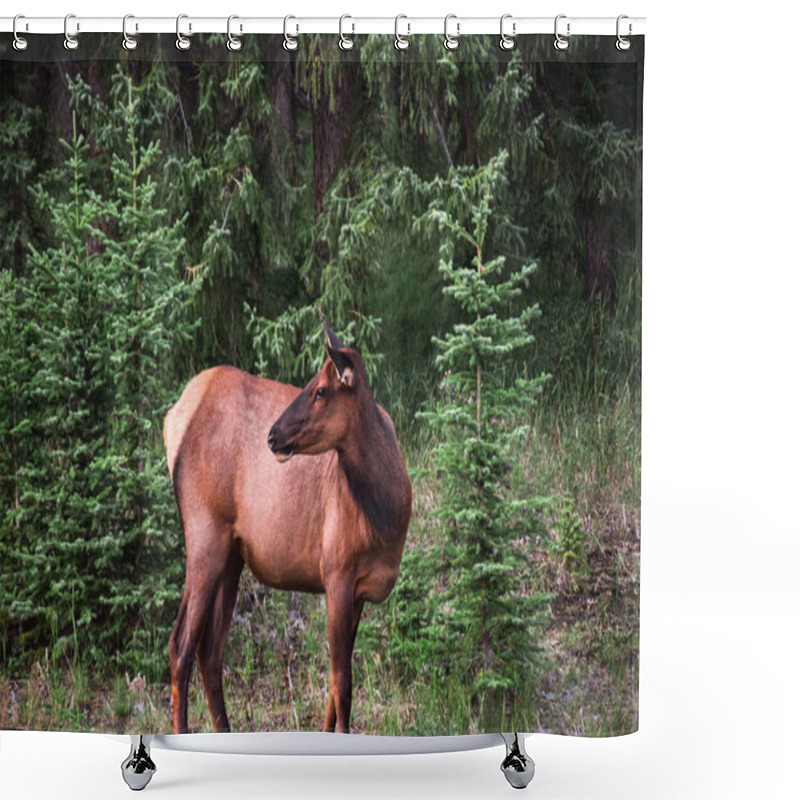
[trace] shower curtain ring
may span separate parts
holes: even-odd
[[[293,20],[297,18],[291,15],[287,15],[284,19],[283,31],[284,37],[283,48],[288,51],[293,51],[297,49],[298,45],[298,39],[289,35],[288,32],[288,24],[289,20]],[[299,31],[296,24],[296,33]]]
[[[182,18],[183,19],[188,18],[188,14],[179,14],[176,19],[176,47],[180,50],[184,51],[189,49],[191,46],[191,40],[182,34],[180,28]],[[191,21],[189,24],[189,31],[191,34]]]
[[[516,34],[516,23],[512,21],[512,35],[510,36],[504,32],[504,24],[506,19],[512,18],[512,14],[505,14],[501,16],[500,23],[500,40],[499,45],[502,50],[509,51],[515,48],[516,44],[516,41],[514,37]]]
[[[68,30],[69,20],[77,17],[75,14],[66,14],[64,21],[64,45],[65,49],[72,51],[76,50],[78,48],[79,44],[77,37],[70,35]],[[79,23],[76,23],[76,33],[80,31]]]
[[[395,17],[395,40],[394,45],[397,50],[400,51],[407,49],[410,44],[409,40],[399,34],[399,21],[402,19],[407,19],[406,15],[402,14]],[[410,24],[407,22],[407,34],[410,34]]]
[[[122,47],[129,51],[136,49],[138,43],[135,37],[128,34],[127,31],[127,20],[135,18],[133,14],[128,14],[123,17],[122,28],[123,39],[122,42]],[[138,32],[138,22],[134,27]]]
[[[343,24],[345,19],[352,19],[351,15],[345,14],[340,17],[339,24],[339,47],[343,50],[349,50],[353,48],[354,44],[354,40],[350,37],[343,34]],[[354,34],[354,25],[352,22],[352,31]]]
[[[231,24],[234,19],[239,19],[239,17],[235,15],[228,16],[227,27],[227,37],[228,35],[227,48],[232,52],[240,50],[242,46],[242,40],[232,35],[231,28]],[[242,27],[240,23],[240,34],[242,31]]]
[[[24,15],[19,14],[14,17],[12,26],[13,36],[13,46],[15,50],[20,51],[26,50],[29,44],[26,38],[19,36],[17,29],[17,22],[21,19],[25,19]],[[25,29],[28,30],[28,24],[25,22]]]
[[[459,44],[458,37],[460,33],[460,22],[456,22],[456,35],[454,36],[450,35],[448,31],[448,24],[450,19],[458,18],[456,14],[449,14],[445,17],[444,26],[444,39],[443,44],[445,48],[452,51],[458,48]]]
[[[620,30],[620,24],[623,19],[629,19],[628,15],[621,15],[617,18],[616,29],[617,38],[616,47],[619,51],[624,52],[631,48],[631,40],[622,36]],[[628,22],[628,35],[632,34],[632,25]]]
[[[566,36],[562,36],[559,32],[559,19],[567,19],[567,15],[560,14],[555,17],[554,31],[555,35],[554,47],[560,51],[566,50],[569,46],[570,27],[570,23],[567,21],[567,32]]]

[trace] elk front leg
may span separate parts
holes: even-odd
[[[325,732],[349,733],[352,693],[352,653],[363,601],[354,601],[354,589],[350,582],[341,582],[326,589],[328,612],[328,634],[331,664],[330,691],[324,726]]]

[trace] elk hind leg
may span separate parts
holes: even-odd
[[[229,630],[236,599],[239,580],[244,563],[238,552],[232,551],[226,564],[225,571],[203,633],[197,648],[197,657],[203,679],[207,700],[216,732],[229,732],[230,726],[224,702],[222,678],[223,653]]]
[[[223,553],[220,558],[209,558],[202,543],[215,540],[219,542],[218,528],[211,521],[201,525],[196,524],[186,530],[187,554],[186,582],[179,612],[169,643],[169,649],[172,689],[173,733],[188,733],[188,690],[195,653],[205,628],[208,617],[221,586],[227,559]]]

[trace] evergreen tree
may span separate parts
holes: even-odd
[[[104,339],[105,314],[98,297],[105,274],[103,261],[92,239],[92,230],[103,224],[103,206],[85,184],[85,173],[88,145],[75,126],[72,141],[64,143],[68,157],[63,166],[32,190],[36,206],[51,220],[53,243],[48,249],[31,251],[22,312],[29,315],[31,337],[27,349],[32,365],[24,413],[35,447],[22,470],[21,502],[25,531],[20,553],[25,579],[15,600],[26,613],[17,615],[21,622],[39,632],[38,640],[48,642],[56,657],[71,650],[73,658],[83,657],[79,644],[90,640],[89,631],[97,626],[101,632],[96,641],[100,643],[115,625],[99,604],[99,597],[110,596],[113,582],[123,564],[124,553],[104,540],[113,512],[105,500],[110,492],[95,456],[105,450],[105,426],[112,409],[108,372],[109,361]]]
[[[86,138],[79,131],[79,111],[73,111],[73,136],[63,144],[69,158],[31,189],[35,204],[50,225],[50,246],[30,251],[27,274],[15,283],[3,272],[3,294],[11,300],[2,315],[3,361],[9,365],[0,400],[12,413],[13,427],[1,433],[12,446],[10,460],[4,457],[4,543],[13,543],[15,558],[2,557],[2,592],[10,594],[9,613],[20,631],[34,640],[48,643],[55,657],[65,654],[87,664],[103,665],[128,650],[137,636],[147,640],[131,670],[153,667],[163,674],[165,648],[173,610],[163,613],[164,602],[178,598],[180,586],[179,531],[161,440],[161,421],[179,386],[174,352],[194,327],[183,318],[190,287],[175,266],[183,247],[181,220],[170,222],[155,202],[159,143],[140,144],[137,93],[129,77],[118,74],[102,124],[93,131],[106,146],[91,156]],[[87,86],[78,80],[71,93],[77,109],[90,99]],[[165,570],[162,562],[167,554],[172,568]],[[24,578],[14,580],[15,567]]]
[[[527,327],[539,312],[536,305],[514,308],[537,265],[531,262],[509,270],[503,255],[487,259],[485,247],[498,200],[506,179],[507,153],[503,151],[481,170],[455,170],[439,186],[440,198],[422,220],[444,232],[440,265],[445,291],[464,311],[464,320],[437,341],[436,364],[442,376],[435,408],[423,415],[440,438],[432,457],[442,479],[442,498],[437,513],[447,532],[448,583],[441,599],[449,651],[476,694],[489,689],[513,709],[513,699],[535,672],[545,597],[530,586],[530,563],[521,542],[533,531],[535,512],[545,501],[514,488],[513,461],[528,437],[531,410],[545,377],[530,378],[515,372],[511,356],[534,339]],[[453,258],[465,248],[472,254],[471,265],[456,265]]]
[[[161,434],[162,420],[180,388],[180,366],[175,359],[197,325],[186,319],[186,305],[201,284],[199,279],[190,284],[175,266],[186,245],[182,236],[186,215],[171,221],[166,209],[158,207],[159,182],[154,178],[161,163],[160,142],[141,140],[139,112],[142,88],[134,86],[131,78],[120,73],[112,87],[108,125],[117,133],[110,155],[111,190],[103,205],[107,212],[107,223],[95,233],[107,268],[98,298],[106,310],[105,339],[109,352],[109,372],[112,382],[112,412],[107,421],[105,451],[96,458],[109,487],[113,489],[114,527],[107,534],[127,556],[128,569],[118,577],[106,603],[137,625],[132,637],[144,639],[138,651],[150,659],[139,665],[158,675],[164,668],[163,653],[174,610],[169,602],[179,600],[182,572],[178,551],[179,531]],[[171,568],[163,568],[166,558]]]
[[[21,494],[24,483],[23,471],[31,455],[30,421],[26,416],[29,394],[29,383],[33,367],[28,355],[29,330],[24,311],[23,279],[14,277],[11,271],[3,269],[0,273],[0,443],[0,574],[0,653],[4,664],[13,641],[24,633],[24,622],[31,613],[30,603],[20,596],[26,575],[23,568],[24,516]]]

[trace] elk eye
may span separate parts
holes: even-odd
[[[324,387],[318,387],[315,393],[314,397],[314,401],[318,400],[324,397],[325,395],[325,391]]]

